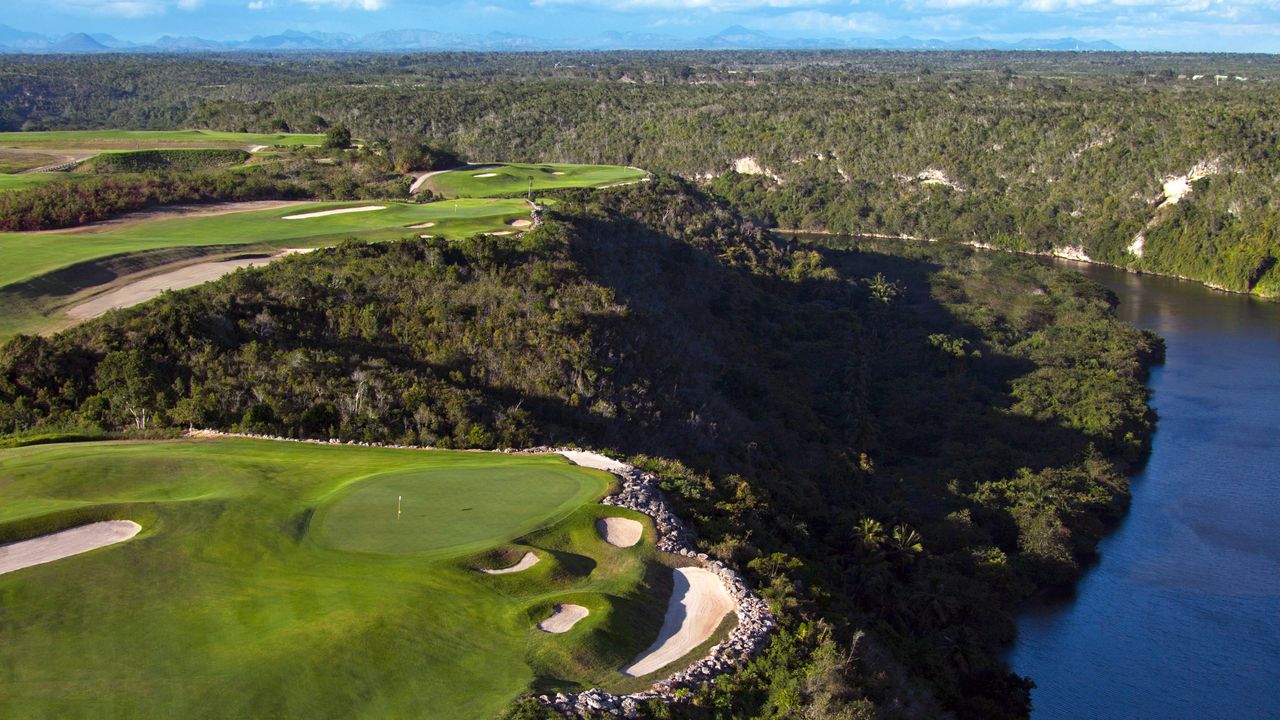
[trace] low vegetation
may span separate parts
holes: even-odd
[[[783,617],[783,629],[768,652],[744,671],[669,713],[691,717],[1025,717],[1029,682],[1007,672],[998,651],[1012,636],[1016,606],[1038,589],[1071,582],[1106,527],[1125,508],[1127,471],[1144,456],[1151,425],[1143,379],[1162,351],[1159,340],[1116,321],[1113,296],[1078,276],[1018,256],[981,254],[959,245],[891,245],[778,238],[682,180],[663,177],[614,191],[565,191],[544,225],[519,235],[342,244],[107,315],[51,338],[17,337],[0,350],[0,431],[17,437],[57,432],[149,434],[193,425],[300,436],[476,448],[571,442],[618,449],[661,476],[669,496],[700,533],[701,550],[745,570]],[[534,718],[542,711],[526,703],[511,712]]]

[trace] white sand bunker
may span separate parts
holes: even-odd
[[[499,174],[495,172],[487,172],[485,173],[481,173],[473,175],[473,177],[478,178],[483,178],[494,177]]]
[[[730,611],[735,610],[735,603],[718,577],[709,570],[695,567],[674,569],[674,588],[658,639],[629,665],[621,669],[622,674],[632,677],[648,675],[678,660],[709,639]]]
[[[387,206],[375,205],[370,206],[366,206],[336,209],[285,216],[281,219],[288,220],[308,219],[335,215],[366,212],[384,210]]]
[[[575,450],[565,450],[558,453],[576,465],[617,473],[623,473],[629,468],[626,464],[599,453]]]
[[[507,574],[519,572],[529,569],[541,560],[534,552],[526,552],[522,558],[516,563],[508,567],[496,569],[479,569],[480,572],[493,575]]]
[[[630,547],[636,545],[642,537],[643,525],[638,521],[625,518],[611,517],[597,520],[596,526],[601,536],[608,543],[617,547]]]
[[[0,575],[29,567],[62,559],[127,540],[133,537],[143,528],[133,521],[103,521],[89,524],[32,539],[0,546]]]
[[[561,604],[555,606],[553,614],[538,624],[538,629],[544,632],[557,634],[567,632],[580,621],[589,615],[588,609],[582,606],[573,604]]]
[[[489,232],[484,234],[495,236],[506,236],[514,234],[512,231],[496,231],[494,232]]]
[[[422,229],[434,227],[436,224],[436,222],[424,222],[422,223],[408,226],[409,229]]]
[[[532,221],[528,219],[516,219],[506,223],[513,227],[528,227],[532,225]]]
[[[556,175],[564,175],[567,174],[563,171],[552,171],[551,174]]]

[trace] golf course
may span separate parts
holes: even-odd
[[[538,191],[566,188],[602,187],[640,181],[649,174],[639,168],[609,165],[491,163],[469,165],[463,168],[434,173],[426,181],[426,187],[446,198],[462,197],[467,198],[495,197],[525,193],[529,190]]]
[[[521,692],[648,685],[620,671],[658,637],[680,563],[653,548],[653,522],[634,511],[594,504],[617,482],[611,474],[572,464],[562,456],[410,450],[220,438],[165,441],[63,443],[0,450],[0,544],[0,571],[0,718],[172,717],[491,718]],[[108,520],[127,531],[89,552],[9,571],[4,560],[23,540]],[[644,540],[625,548],[607,541],[596,525],[605,517],[639,523]]]

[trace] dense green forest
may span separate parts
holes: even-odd
[[[569,442],[616,449],[656,472],[709,554],[743,568],[782,616],[783,627],[766,653],[685,705],[650,709],[657,716],[719,718],[1015,718],[1029,712],[1028,681],[1007,672],[997,652],[1012,637],[1016,605],[1041,588],[1071,583],[1106,527],[1127,505],[1127,471],[1144,456],[1152,423],[1142,380],[1162,351],[1159,339],[1121,324],[1113,315],[1114,296],[1083,278],[1012,254],[982,254],[958,244],[917,245],[779,238],[687,181],[666,175],[651,183],[606,191],[563,191],[542,226],[516,236],[478,236],[460,243],[417,237],[387,244],[344,243],[115,312],[53,337],[18,337],[0,350],[0,433],[27,439],[61,433],[169,434],[191,425],[296,436],[483,448]],[[544,711],[526,703],[512,715],[537,718]]]
[[[715,188],[746,213],[780,227],[917,236],[988,244],[1031,252],[1061,252],[1142,270],[1182,275],[1228,289],[1274,297],[1280,293],[1280,221],[1276,177],[1280,170],[1280,64],[1266,56],[1087,53],[732,52],[728,53],[605,53],[365,55],[238,55],[195,57],[7,57],[0,61],[0,129],[209,127],[224,130],[321,132],[339,122],[368,140],[425,139],[473,160],[558,161],[627,164],[694,177],[720,176]],[[1166,181],[1187,181],[1178,203],[1165,195]]]

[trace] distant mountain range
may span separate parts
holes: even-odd
[[[813,49],[962,50],[1122,51],[1109,41],[1084,41],[1073,38],[1027,39],[1010,43],[976,37],[959,40],[922,40],[905,36],[893,39],[871,38],[781,38],[740,26],[731,27],[711,36],[687,39],[663,34],[610,32],[588,37],[556,40],[498,32],[483,34],[454,34],[418,29],[380,31],[361,36],[339,33],[287,31],[276,35],[256,36],[246,40],[217,41],[191,36],[163,36],[149,43],[132,43],[106,34],[77,32],[58,37],[45,36],[0,25],[0,53],[196,52],[257,51],[352,51],[375,52],[423,51],[658,50],[700,49]]]

